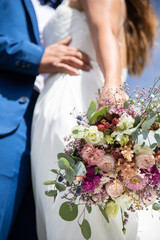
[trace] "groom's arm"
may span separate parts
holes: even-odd
[[[17,72],[24,73],[30,75],[36,75],[41,61],[41,59],[44,53],[45,48],[38,45],[28,41],[17,41],[1,34],[0,35],[0,70],[4,70]]]
[[[89,58],[86,54],[79,50],[68,46],[71,41],[70,37],[62,41],[55,44],[49,46],[45,48],[43,47],[28,41],[17,41],[6,36],[0,34],[0,70],[4,70],[24,73],[30,75],[37,75],[37,73],[53,73],[62,72],[67,73],[73,75],[78,75],[77,69],[82,69],[86,71],[89,71],[91,67]]]

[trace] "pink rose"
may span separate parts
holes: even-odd
[[[113,171],[115,168],[115,159],[112,155],[106,154],[105,154],[101,163],[96,165],[98,166],[98,167],[101,171],[106,172]]]
[[[135,158],[137,166],[142,169],[148,169],[154,166],[152,165],[155,165],[155,159],[153,155],[151,154],[139,154],[136,156],[136,160]]]
[[[88,143],[87,143],[82,150],[81,154],[84,161],[86,161],[90,166],[95,165],[96,165],[102,162],[104,155],[104,151],[97,148],[94,148],[92,144]]]
[[[114,181],[114,182],[107,183],[105,186],[106,191],[108,194],[110,196],[114,198],[120,196],[124,191],[123,185],[122,183],[118,181]]]

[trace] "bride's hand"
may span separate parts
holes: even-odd
[[[38,73],[55,73],[59,72],[63,73],[67,73],[71,75],[79,75],[77,69],[81,69],[87,71],[91,70],[90,60],[87,54],[75,48],[69,46],[71,40],[70,36],[64,40],[56,43],[45,48],[44,54],[43,54],[40,65],[38,71]]]
[[[98,102],[98,110],[100,110],[104,107],[106,106],[106,102],[108,102],[108,100],[112,101],[113,104],[119,101],[124,101],[126,99],[126,95],[124,91],[123,91],[119,88],[104,88],[100,94]]]

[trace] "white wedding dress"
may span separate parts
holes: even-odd
[[[32,135],[32,173],[34,194],[36,205],[37,227],[39,240],[83,240],[79,226],[76,220],[72,222],[66,222],[59,217],[59,208],[62,202],[61,198],[59,195],[54,203],[53,199],[46,196],[44,191],[50,189],[43,185],[43,181],[55,179],[55,175],[49,170],[57,167],[57,153],[63,152],[64,144],[63,138],[71,133],[71,128],[76,125],[76,121],[70,113],[76,108],[77,113],[86,111],[91,100],[95,100],[98,96],[98,89],[102,88],[104,82],[104,78],[96,61],[96,57],[89,30],[85,13],[71,8],[67,4],[67,0],[57,8],[55,16],[46,26],[44,33],[45,44],[48,45],[71,36],[72,40],[71,45],[85,52],[90,56],[93,68],[90,72],[80,71],[80,76],[71,76],[67,74],[57,74],[53,75],[48,79],[44,89],[38,99],[35,109],[33,118]],[[131,214],[127,227],[127,231],[125,237],[122,232],[121,217],[120,212],[117,217],[110,219],[110,223],[108,224],[97,207],[93,207],[92,213],[86,216],[91,225],[92,231],[91,240],[134,240],[139,239],[137,236],[138,218],[135,213]],[[126,69],[123,70],[122,77],[123,82],[126,78]],[[144,240],[159,240],[150,238]]]

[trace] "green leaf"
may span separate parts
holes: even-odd
[[[67,160],[72,168],[75,164],[75,162],[68,154],[64,153],[59,153],[57,156],[58,159],[63,158],[67,159]]]
[[[105,111],[109,108],[107,107],[102,108],[100,111],[94,113],[90,119],[89,122],[91,123],[99,117],[105,115],[103,114],[107,112]]]
[[[84,218],[82,224],[79,224],[79,226],[80,226],[83,237],[87,240],[89,240],[91,236],[91,230],[89,222],[85,219]]]
[[[124,108],[127,109],[129,108],[129,106],[134,104],[134,101],[132,100],[128,100],[124,102]]]
[[[95,102],[93,101],[91,101],[90,105],[87,112],[87,119],[90,121],[92,114],[96,111],[97,107]]]
[[[46,181],[42,184],[47,185],[52,185],[56,183],[55,179],[54,181],[50,180]]]
[[[60,207],[59,212],[59,216],[60,214],[61,218],[67,221],[72,221],[77,217],[78,213],[78,206],[76,204],[72,204],[72,209],[70,209],[70,207],[68,203],[69,202],[64,202]]]
[[[82,158],[80,158],[76,156],[71,156],[71,159],[72,157],[75,162],[82,161]]]
[[[142,127],[143,130],[147,130],[149,127],[150,129],[150,127],[155,121],[156,117],[156,113],[152,113],[154,112],[150,113],[145,121],[143,122]]]
[[[92,207],[90,206],[86,206],[88,213],[91,213],[92,209]]]
[[[95,173],[95,175],[97,175],[99,171],[98,167],[94,167]]]
[[[61,191],[65,191],[66,190],[66,186],[57,182],[56,183],[55,185],[58,191],[59,189],[60,193]]]
[[[156,203],[155,203],[152,205],[152,209],[156,211],[159,211],[160,209],[160,204]]]
[[[70,165],[67,159],[62,157],[58,160],[58,164],[59,168],[65,170],[69,167],[70,167]]]
[[[102,214],[108,223],[109,223],[109,219],[105,212],[101,206],[98,206]]]
[[[155,132],[153,131],[151,131],[138,129],[136,131],[132,133],[132,137],[134,141],[138,144],[142,146],[146,146],[146,145],[150,147],[150,148],[154,148],[157,144],[157,142],[154,135],[155,135]]]
[[[52,197],[56,198],[57,194],[57,190],[48,190],[50,191],[45,191],[45,193],[48,197]]]
[[[86,174],[86,169],[84,164],[80,161],[78,162],[77,162],[75,166],[74,165],[73,169],[75,173],[75,176],[81,176]]]
[[[70,183],[68,184],[72,184],[72,183],[74,179],[75,173],[73,169],[72,168],[68,168],[65,170],[67,181]]]
[[[51,169],[50,171],[58,175],[59,175],[59,171],[55,169]]]
[[[135,121],[133,127],[133,128],[137,126],[140,122],[141,118],[138,116],[137,115],[134,119]]]

